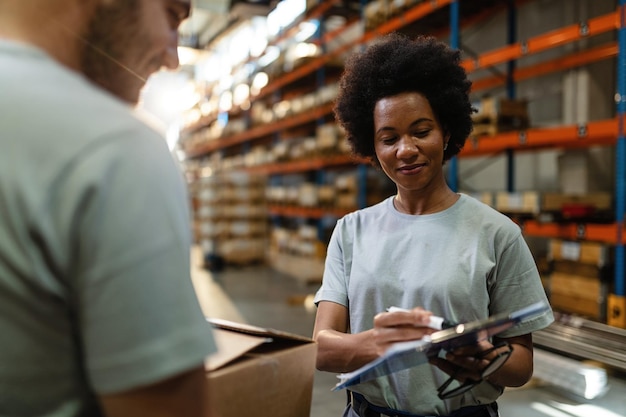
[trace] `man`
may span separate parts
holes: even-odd
[[[189,272],[190,233],[186,193],[182,179],[162,137],[133,116],[131,105],[137,102],[141,89],[149,75],[163,66],[176,68],[177,25],[189,14],[190,0],[0,0],[0,187],[0,416],[44,416],[51,417],[104,416],[111,417],[206,416],[208,412],[203,359],[216,348],[192,287]]]

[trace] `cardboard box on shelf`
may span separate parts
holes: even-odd
[[[473,135],[477,136],[485,134],[492,135],[502,132],[513,130],[519,130],[528,128],[530,124],[527,109],[528,104],[526,100],[516,100],[503,98],[487,97],[483,97],[480,101],[473,103],[478,112],[472,115],[474,124]]]
[[[495,119],[499,117],[513,117],[528,118],[528,101],[524,99],[514,99],[500,98],[489,96],[484,97],[478,102],[472,103],[477,110],[477,113],[473,114],[472,118],[476,121],[487,119]]]
[[[599,279],[602,281],[608,281],[607,273],[610,268],[603,268],[596,265],[567,260],[554,260],[552,263],[553,271],[567,273],[565,274],[577,275],[589,278]]]
[[[571,241],[556,239],[551,239],[549,246],[550,258],[556,261],[563,260],[579,262],[585,264],[593,265],[601,267],[607,265],[612,262],[613,255],[611,246],[603,243],[588,241]]]
[[[497,192],[495,198],[495,208],[500,211],[508,213],[523,214],[534,215],[538,213],[540,209],[540,197],[538,192],[534,191],[525,191],[523,192]]]
[[[561,211],[566,204],[576,204],[593,206],[596,210],[608,210],[612,208],[613,202],[613,197],[611,193],[607,192],[596,192],[584,194],[577,194],[555,193],[547,192],[542,194],[542,203],[541,210],[549,212],[554,211]]]
[[[621,328],[626,329],[626,297],[614,294],[609,294],[608,301],[607,310],[607,324],[612,326]]]
[[[253,415],[259,417],[308,417],[310,413],[317,346],[311,339],[278,330],[269,329],[218,319],[208,319],[213,327],[219,350],[207,359],[206,365],[211,401],[219,417],[240,417]]]
[[[607,285],[596,278],[591,278],[583,276],[558,272],[552,272],[550,279],[550,303],[552,307],[563,312],[568,313],[580,314],[603,322],[606,318],[607,294],[608,290]]]
[[[604,314],[602,310],[605,305],[595,300],[558,293],[552,293],[550,299],[550,303],[553,309],[566,313],[578,315],[581,315],[593,320],[603,321]]]

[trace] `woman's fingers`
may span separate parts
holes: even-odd
[[[420,308],[407,311],[383,312],[375,316],[374,321],[374,335],[378,349],[379,354],[383,353],[394,343],[420,339],[434,332],[434,330],[426,326],[428,319],[432,313]]]
[[[432,313],[421,308],[419,307],[413,309],[404,311],[383,312],[378,314],[374,317],[374,327],[382,327],[407,326],[415,326],[419,327],[428,325],[430,317]]]

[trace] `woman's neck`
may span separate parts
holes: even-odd
[[[399,192],[394,198],[394,207],[400,212],[408,214],[417,215],[430,214],[442,211],[452,206],[458,200],[459,195],[446,186],[442,191],[426,196],[417,193]]]

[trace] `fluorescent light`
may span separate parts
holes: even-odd
[[[293,37],[297,42],[301,42],[305,41],[313,36],[316,32],[318,28],[319,24],[316,20],[314,24],[314,22],[310,21],[306,21],[299,24],[299,32]]]
[[[265,54],[261,57],[259,58],[258,63],[261,67],[265,67],[275,61],[280,55],[280,51],[278,47],[274,46],[269,46],[266,50]]]
[[[177,48],[179,63],[181,66],[188,65],[192,65],[196,64],[200,56],[200,52],[194,48],[179,46]]]

